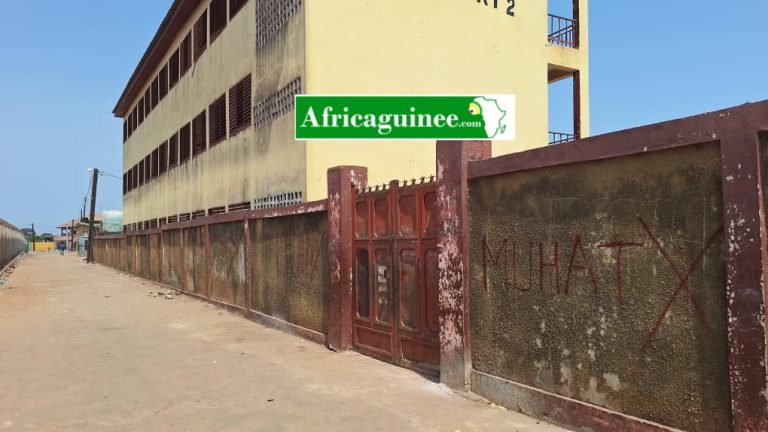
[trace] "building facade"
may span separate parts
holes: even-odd
[[[517,141],[494,143],[494,156],[586,136],[589,130],[587,0],[565,0],[567,14],[554,14],[547,1],[518,2],[506,0],[389,0],[385,2],[355,2],[332,0],[175,0],[117,103],[113,114],[123,119],[124,222],[129,229],[266,205],[321,199],[326,195],[326,169],[340,165],[369,166],[369,184],[434,174],[435,143],[421,142],[295,141],[293,98],[297,94],[515,94],[517,98]],[[572,80],[573,130],[552,132],[549,126],[549,85],[564,79]]]

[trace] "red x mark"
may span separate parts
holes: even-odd
[[[707,240],[701,252],[690,266],[685,274],[680,271],[671,259],[668,253],[664,250],[659,241],[654,235],[649,227],[642,218],[638,218],[640,223],[650,239],[668,263],[677,277],[679,282],[677,289],[664,306],[644,344],[643,350],[646,350],[655,339],[658,331],[671,306],[674,302],[682,290],[686,290],[688,294],[690,301],[697,313],[700,320],[709,328],[709,325],[695,298],[689,285],[689,281],[699,264],[707,252],[723,231],[723,226],[719,227]]]

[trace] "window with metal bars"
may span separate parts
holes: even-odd
[[[226,139],[227,135],[226,110],[226,95],[222,95],[209,106],[209,146],[212,147],[217,144]]]
[[[191,154],[191,128],[190,123],[188,123],[182,127],[179,132],[179,164],[183,163],[189,159]]]
[[[192,156],[195,156],[204,152],[207,150],[206,145],[206,111],[204,110],[192,120]]]
[[[152,164],[152,155],[150,152],[145,158],[145,165],[144,163],[146,173],[145,174],[145,178],[146,182],[149,182],[154,176],[153,177],[154,170]]]
[[[189,32],[182,42],[179,49],[180,77],[184,75],[190,68],[192,63],[192,34],[193,33]]]
[[[177,165],[179,161],[179,147],[178,132],[168,139],[168,169],[169,169]]]
[[[166,64],[160,71],[158,75],[159,89],[159,100],[161,100],[167,95],[168,91],[168,65]]]
[[[132,128],[134,132],[137,129],[138,125],[138,106],[135,106],[133,110],[132,119]]]
[[[196,62],[207,48],[208,42],[208,27],[207,10],[205,10],[195,24],[194,27],[194,59]]]
[[[174,87],[179,80],[179,73],[180,69],[179,58],[179,49],[177,49],[171,56],[168,63],[169,79],[169,89]]]
[[[148,117],[150,113],[152,108],[151,105],[150,92],[150,88],[148,88],[145,93],[143,98],[144,102],[145,117]]]
[[[138,188],[139,184],[139,166],[137,163],[132,169],[132,188],[134,189]]]
[[[210,38],[211,44],[216,38],[223,31],[227,24],[227,0],[212,0],[209,7],[210,13]]]
[[[249,0],[230,0],[229,3],[229,19],[231,20],[243,7],[247,2]]]
[[[159,170],[158,174],[162,174],[166,172],[168,168],[168,142],[166,141],[160,145],[158,149],[159,165]]]
[[[159,148],[156,148],[151,154],[151,178],[155,178],[159,176],[160,170],[160,161]]]
[[[246,129],[251,123],[251,76],[250,74],[233,86],[229,91],[229,112],[230,136]]]
[[[159,76],[156,76],[151,85],[151,108],[154,109],[157,105],[159,101]]]

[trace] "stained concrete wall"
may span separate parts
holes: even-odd
[[[471,245],[470,312],[473,368],[478,371],[677,428],[701,431],[730,431],[724,250],[719,147],[712,144],[480,178],[470,182]]]
[[[329,273],[327,264],[328,232],[327,213],[315,213],[280,218],[262,219],[251,221],[252,263],[252,309],[296,325],[323,333],[326,331],[326,313],[325,302],[329,281]]]
[[[27,241],[23,234],[14,226],[1,219],[0,220],[0,269],[4,268],[9,263],[20,254],[27,249]]]

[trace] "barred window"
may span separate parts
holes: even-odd
[[[161,100],[167,95],[168,91],[168,66],[166,63],[160,71],[158,75],[159,89],[159,100]]]
[[[210,40],[212,43],[227,25],[227,0],[212,0],[210,4]]]
[[[229,19],[231,20],[243,7],[247,2],[249,0],[230,0],[229,3]]]
[[[179,80],[180,67],[179,58],[179,49],[177,49],[171,56],[168,63],[169,79],[169,89],[173,88]]]
[[[168,145],[168,153],[169,157],[168,162],[168,167],[169,169],[175,166],[179,163],[179,141],[178,136],[179,136],[178,132],[169,138]]]
[[[235,134],[247,128],[251,122],[251,76],[250,74],[233,86],[229,91],[229,110],[230,136]]]
[[[180,77],[184,75],[190,68],[192,63],[192,34],[193,33],[189,32],[182,42],[180,46],[179,60],[180,64]]]
[[[157,105],[159,101],[159,76],[156,76],[151,85],[151,108],[154,109]]]
[[[179,132],[179,164],[183,163],[189,159],[191,154],[191,127],[189,123],[188,123],[182,127]]]
[[[145,161],[143,160],[141,161],[140,161],[138,165],[139,177],[139,186],[143,185],[144,184],[146,179],[145,178],[146,173],[145,166]]]
[[[222,95],[209,106],[209,144],[211,147],[226,139],[227,135],[226,112],[227,108],[225,95]]]
[[[302,0],[261,0],[256,2],[257,16],[257,43],[258,47],[262,47],[271,39],[276,36],[280,29],[287,24],[291,17],[297,14],[300,9],[302,4]]]
[[[152,109],[150,95],[150,88],[148,88],[145,93],[144,98],[143,97],[144,103],[145,117],[148,117]]]
[[[192,156],[195,156],[204,152],[207,150],[206,145],[206,111],[204,110],[192,120]]]
[[[148,183],[152,178],[152,176],[151,153],[145,157],[144,161],[145,177],[145,183]]]
[[[158,174],[162,174],[166,172],[168,168],[168,142],[166,141],[160,145],[158,149],[159,165],[159,169]]]
[[[138,188],[139,184],[139,176],[140,178],[139,171],[139,164],[136,164],[132,169],[132,188],[134,189]]]
[[[138,106],[135,106],[132,113],[132,131],[134,131],[137,129],[138,125]]]
[[[194,27],[194,58],[196,62],[207,48],[208,42],[208,27],[207,10],[203,12],[203,13],[195,24]]]
[[[297,78],[287,85],[257,104],[254,109],[254,117],[255,127],[258,129],[286,115],[295,108],[295,96],[302,93],[302,83],[301,78]]]

